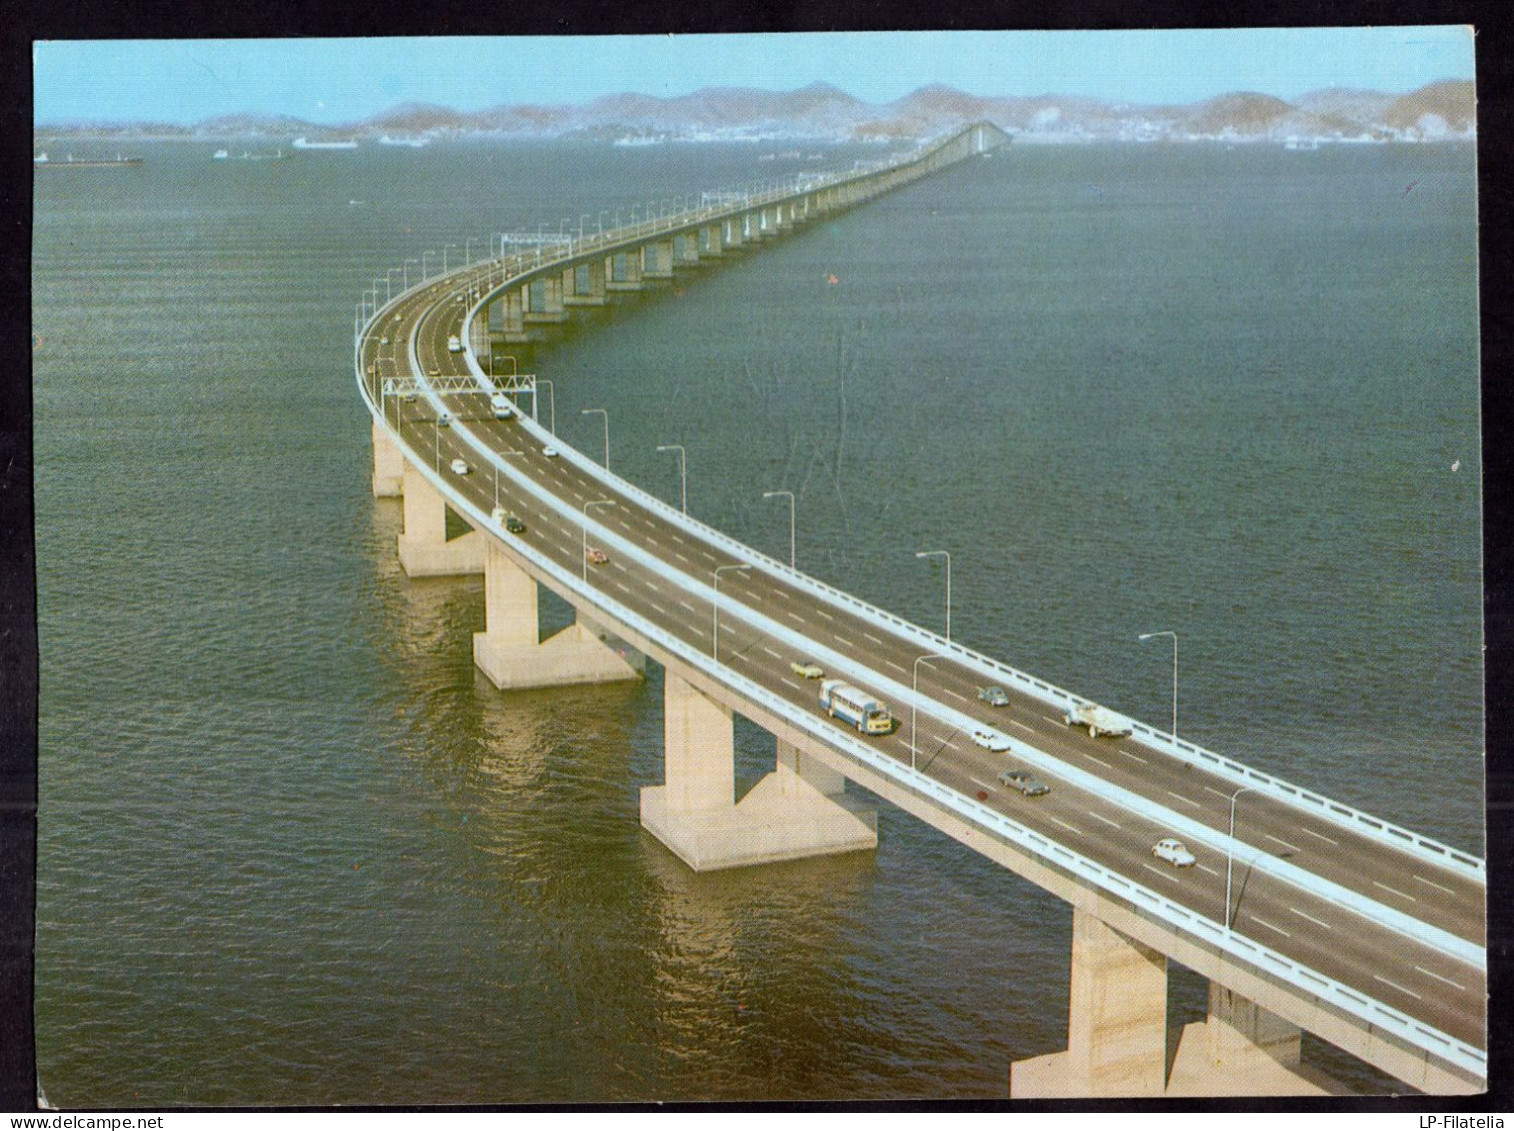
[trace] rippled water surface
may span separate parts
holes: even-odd
[[[501,694],[473,671],[469,637],[484,617],[479,580],[408,582],[393,559],[399,506],[370,498],[368,428],[349,370],[353,305],[377,275],[429,249],[476,256],[492,229],[596,226],[601,211],[790,170],[741,147],[458,146],[313,154],[278,163],[210,162],[210,147],[161,144],[138,170],[48,172],[36,178],[34,325],[42,749],[36,1000],[39,1070],[50,1100],[81,1106],[1004,1096],[1009,1061],[1064,1047],[1070,913],[1064,905],[887,807],[877,853],[696,877],[639,829],[636,791],[661,780],[661,673],[641,685]],[[617,472],[676,501],[677,465],[656,444],[688,447],[690,512],[778,557],[786,550],[786,509],[762,490],[796,491],[800,567],[934,629],[942,625],[942,575],[913,551],[951,549],[956,639],[1160,725],[1170,712],[1170,651],[1137,633],[1172,628],[1183,642],[1179,729],[1195,740],[1454,844],[1482,851],[1479,482],[1474,170],[1470,146],[1283,150],[1161,147],[1011,148],[907,188],[718,271],[702,272],[541,354],[564,439],[597,456],[601,423],[578,409],[608,407]],[[771,767],[772,739],[739,726],[739,774]],[[1309,1055],[1362,1088],[1385,1086],[1373,1073],[1311,1045]],[[1202,983],[1178,976],[1173,1025],[1202,1009]],[[1434,787],[1402,789],[1406,767]]]

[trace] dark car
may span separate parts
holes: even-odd
[[[990,706],[999,707],[1007,706],[1010,701],[1008,695],[1002,687],[995,685],[979,689],[978,698]]]
[[[1023,795],[1029,797],[1037,797],[1049,793],[1049,787],[1033,777],[1027,771],[1013,770],[1008,770],[998,774],[998,780],[1003,784],[1017,790]]]
[[[517,517],[512,515],[507,518],[505,525],[508,532],[516,534],[523,533],[526,529],[525,524]]]

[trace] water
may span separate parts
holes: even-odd
[[[477,255],[491,229],[596,226],[600,210],[715,187],[787,171],[741,147],[440,146],[212,164],[208,147],[158,144],[140,169],[38,175],[33,269],[41,718],[36,1014],[39,1070],[49,1098],[65,1107],[1003,1096],[1009,1061],[1064,1046],[1069,910],[895,810],[884,810],[877,854],[695,877],[638,828],[637,789],[661,780],[661,683],[503,695],[472,670],[469,637],[484,618],[478,580],[408,582],[393,561],[398,505],[370,498],[368,431],[349,370],[352,305],[376,275],[430,248]],[[1160,725],[1170,716],[1170,648],[1137,633],[1168,628],[1181,634],[1180,733],[1457,846],[1482,852],[1479,480],[1474,171],[1471,147],[1361,147],[1317,151],[1110,146],[1002,151],[898,192],[719,271],[703,272],[542,354],[564,439],[598,456],[601,422],[580,408],[609,408],[615,470],[676,502],[677,464],[657,443],[688,446],[690,512],[780,558],[787,549],[786,507],[762,490],[795,490],[801,567],[935,629],[943,623],[943,575],[914,550],[951,549],[955,638]],[[738,773],[755,778],[772,759],[771,738],[738,726]],[[1312,1045],[1308,1055],[1361,1088],[1389,1086],[1372,1072]],[[1178,974],[1173,1026],[1202,1009],[1202,983]]]

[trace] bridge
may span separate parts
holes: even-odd
[[[484,260],[448,267],[393,295],[386,275],[354,312],[354,370],[372,421],[374,494],[404,501],[398,556],[408,576],[484,575],[486,625],[472,640],[474,663],[501,690],[640,678],[648,660],[665,670],[665,783],[641,791],[641,824],[691,868],[703,871],[875,848],[878,817],[846,784],[854,782],[1073,906],[1068,1048],[1011,1066],[1012,1096],[1304,1094],[1338,1087],[1299,1059],[1304,1030],[1422,1091],[1452,1095],[1486,1088],[1486,867],[1480,859],[1130,719],[1128,736],[1094,736],[1066,721],[1080,697],[911,623],[745,546],[610,472],[608,424],[602,462],[556,439],[552,384],[516,364],[566,323],[697,270],[737,261],[790,232],[1008,143],[1003,131],[982,122],[904,155],[752,190],[706,194],[681,209],[587,235],[501,239]],[[874,736],[822,709],[809,665],[889,703],[898,726]],[[737,801],[732,722],[738,713],[775,735],[775,770]],[[1166,1047],[1168,960],[1209,979],[1209,1014]],[[540,585],[564,598],[577,613],[571,627],[542,640],[537,612]],[[1153,856],[1154,844],[1179,837],[1196,859],[1181,869]],[[1051,791],[1030,797],[999,778],[1010,766],[1035,774]],[[1004,688],[1007,706],[978,698],[986,684]],[[449,508],[471,529],[449,539]]]

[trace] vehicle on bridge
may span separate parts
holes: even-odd
[[[790,664],[790,668],[793,673],[805,679],[819,679],[824,677],[825,673],[823,668],[812,661],[795,661]]]
[[[454,335],[449,337],[448,342],[448,351],[454,353],[461,353],[463,348],[459,337]]]
[[[594,547],[590,547],[587,551],[587,558],[590,563],[596,565],[600,565],[607,564],[609,560],[608,554],[600,548]]]
[[[976,745],[996,753],[1007,752],[1010,748],[1010,742],[1004,735],[984,728],[975,728],[969,734]]]
[[[490,403],[494,418],[498,420],[507,420],[513,418],[514,411],[506,395],[502,393],[494,393],[490,399]]]
[[[1165,838],[1157,843],[1151,850],[1152,856],[1177,868],[1192,867],[1196,862],[1196,858],[1183,842],[1174,838]]]
[[[839,718],[855,727],[861,733],[871,735],[890,734],[894,727],[894,720],[887,705],[861,690],[837,680],[825,680],[822,684],[818,704],[833,718]]]
[[[1032,776],[1029,772],[1021,770],[1005,770],[998,775],[998,780],[1003,784],[1015,790],[1028,797],[1038,797],[1049,793],[1049,787]]]
[[[1128,736],[1133,732],[1129,720],[1101,706],[1087,702],[1078,702],[1064,710],[1064,720],[1068,726],[1086,726],[1091,737],[1121,737]]]
[[[464,460],[460,458],[456,458],[451,461],[450,466],[451,470],[456,474],[461,476],[469,474],[471,470],[470,465]]]
[[[1002,707],[1009,705],[1010,700],[1004,689],[996,685],[980,688],[978,694],[978,699],[991,706]]]

